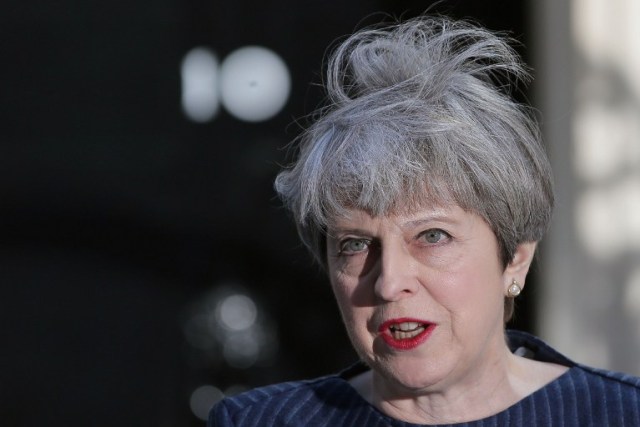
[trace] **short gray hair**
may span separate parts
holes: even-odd
[[[551,169],[540,139],[537,123],[530,109],[514,100],[510,94],[516,81],[528,81],[528,72],[507,38],[465,21],[453,21],[447,18],[425,16],[388,26],[359,30],[339,45],[328,58],[326,82],[328,105],[317,112],[315,121],[297,141],[297,160],[276,177],[275,187],[284,203],[292,212],[302,240],[322,266],[326,267],[326,230],[331,218],[346,215],[350,209],[362,209],[374,216],[388,214],[404,207],[426,202],[458,204],[461,208],[479,215],[490,225],[498,240],[501,260],[505,266],[512,258],[519,243],[540,240],[547,228],[553,205],[553,187]]]

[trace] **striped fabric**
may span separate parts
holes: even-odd
[[[552,349],[540,340],[522,332],[509,331],[508,335],[512,349],[526,347],[533,355],[535,359],[563,364],[571,367],[565,374],[541,389],[500,413],[485,419],[454,425],[462,427],[547,426],[582,427],[586,426],[603,427],[609,426],[618,427],[629,426],[640,427],[640,378],[618,373],[586,367],[572,362]],[[412,427],[416,425],[387,417],[367,402],[344,380],[367,367],[357,365],[338,375],[329,376],[313,380],[284,383],[256,389],[221,401],[211,411],[208,427],[320,426],[333,427],[349,426],[394,427]]]

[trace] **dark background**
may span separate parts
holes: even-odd
[[[325,280],[298,242],[293,226],[275,198],[271,183],[286,155],[285,145],[300,132],[295,120],[311,112],[321,99],[321,91],[309,82],[318,82],[323,55],[330,42],[362,25],[383,19],[373,12],[409,17],[426,10],[431,1],[241,1],[229,2],[194,0],[28,1],[4,3],[0,20],[1,93],[0,164],[0,284],[0,344],[0,424],[10,426],[202,426],[189,407],[191,392],[206,383],[224,390],[232,386],[248,387],[332,373],[355,360]],[[270,48],[286,60],[293,79],[291,96],[285,108],[271,120],[255,124],[241,122],[223,111],[207,124],[192,123],[181,113],[179,64],[187,51],[196,46],[208,46],[222,58],[239,47],[256,44]],[[186,335],[191,320],[208,310],[226,292],[241,292],[253,298],[275,344],[260,361],[246,368],[231,367],[220,355],[220,347],[192,345]],[[442,1],[431,10],[477,20],[492,29],[508,31],[530,48],[526,1]],[[520,301],[517,327],[531,329],[534,292]]]

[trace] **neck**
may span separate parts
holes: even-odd
[[[386,379],[374,373],[372,377],[372,403],[385,413],[393,417],[416,423],[439,424],[462,422],[481,419],[502,411],[524,397],[520,392],[515,380],[517,369],[512,356],[507,350],[498,359],[493,361],[483,369],[475,369],[473,373],[459,381],[432,385],[419,390],[408,390],[397,384],[391,383]]]
[[[501,412],[560,376],[566,371],[567,367],[525,359],[506,352],[500,370],[488,369],[489,375],[480,375],[474,380],[450,386],[441,386],[435,385],[422,390],[408,390],[396,385],[391,384],[384,378],[372,371],[368,371],[350,380],[351,385],[370,403],[389,416],[401,420],[418,424],[451,424],[482,419]]]

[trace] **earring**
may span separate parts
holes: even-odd
[[[517,297],[521,292],[522,290],[518,283],[514,278],[512,282],[512,283],[508,289],[507,293],[508,297],[513,298]]]

